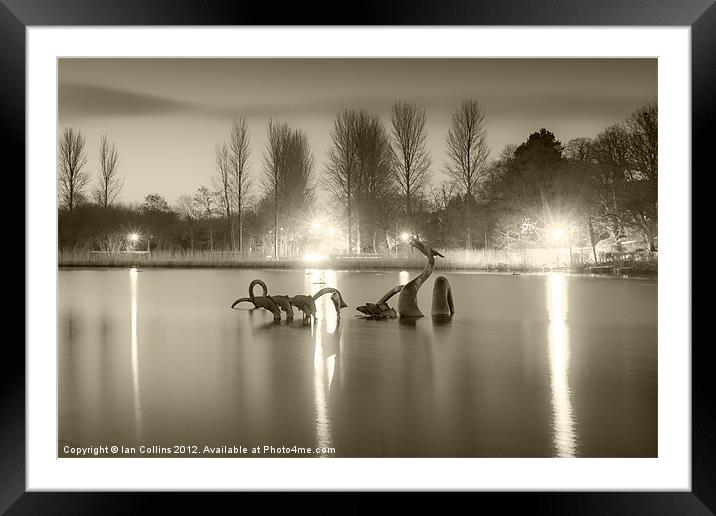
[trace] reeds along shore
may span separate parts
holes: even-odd
[[[165,268],[263,268],[278,269],[332,268],[348,270],[395,269],[418,269],[424,267],[424,259],[421,254],[407,255],[378,255],[372,254],[330,257],[317,261],[304,260],[300,257],[287,257],[277,261],[262,256],[219,251],[188,251],[154,250],[150,253],[94,253],[83,250],[63,250],[58,253],[58,267],[130,267],[135,266]],[[571,259],[564,252],[558,253],[554,250],[525,250],[519,251],[450,249],[444,251],[445,257],[437,260],[436,269],[441,270],[520,271],[538,271],[560,269],[583,272],[595,263],[582,262],[580,254],[573,254]],[[619,263],[620,267],[632,273],[656,274],[658,270],[658,260],[655,254],[648,258],[624,259]],[[604,265],[617,265],[610,262]]]

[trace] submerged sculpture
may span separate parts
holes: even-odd
[[[431,313],[432,316],[452,316],[455,312],[453,298],[451,288],[449,282],[445,276],[438,276],[435,280],[433,290]]]
[[[288,296],[269,296],[266,284],[261,279],[254,279],[249,286],[249,297],[239,298],[230,306],[233,308],[241,302],[251,302],[255,308],[260,308],[265,309],[273,313],[274,320],[281,320],[281,307],[287,312],[287,318],[293,319],[293,310],[290,304],[284,304],[284,297],[288,302]],[[255,296],[254,289],[257,284],[262,288],[263,296]]]
[[[377,302],[358,306],[357,310],[370,319],[403,318],[424,317],[417,304],[417,295],[420,288],[432,273],[435,263],[435,256],[445,257],[418,239],[417,235],[410,238],[410,244],[426,256],[427,262],[423,271],[405,285],[397,285],[384,294]],[[249,297],[238,299],[231,305],[231,309],[241,302],[251,302],[255,308],[261,308],[272,312],[275,320],[281,320],[281,311],[285,311],[287,319],[293,319],[293,307],[298,308],[303,314],[303,320],[317,319],[316,300],[326,294],[330,294],[338,318],[341,319],[340,311],[347,306],[340,292],[336,288],[326,287],[311,295],[300,295],[291,296],[283,295],[269,296],[266,284],[261,279],[254,279],[249,286]],[[431,315],[441,317],[451,317],[455,312],[451,287],[446,277],[438,276],[434,282]],[[388,305],[388,299],[399,293],[398,311]],[[257,284],[262,287],[263,295],[255,296],[254,289]]]
[[[422,285],[432,273],[435,263],[435,256],[439,256],[444,258],[444,256],[424,243],[420,241],[418,237],[414,236],[410,238],[410,244],[426,256],[427,263],[423,271],[404,286],[400,292],[398,303],[398,312],[401,317],[423,317],[423,313],[420,310],[417,303],[417,295],[418,291]]]
[[[387,304],[388,300],[403,289],[404,285],[397,285],[390,290],[380,299],[374,303],[367,302],[365,305],[359,306],[356,309],[362,313],[365,314],[367,319],[377,319],[396,318],[397,314],[395,310]]]
[[[303,319],[306,320],[311,318],[316,319],[316,315],[317,309],[314,301],[326,294],[331,293],[331,298],[338,317],[340,319],[340,309],[348,306],[344,301],[341,294],[337,289],[330,287],[326,287],[311,295],[297,295],[289,298],[290,305],[297,308],[303,312]]]

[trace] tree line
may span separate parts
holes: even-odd
[[[108,249],[122,248],[122,235],[136,227],[152,239],[148,246],[178,249],[201,249],[259,253],[276,257],[301,253],[312,222],[319,216],[328,217],[345,252],[394,252],[400,233],[417,233],[444,247],[514,249],[552,245],[557,226],[573,246],[591,247],[596,261],[595,242],[609,236],[638,235],[653,252],[657,240],[658,115],[655,101],[639,107],[626,119],[606,128],[594,138],[576,138],[563,145],[552,132],[542,127],[518,144],[508,145],[492,160],[487,142],[486,109],[477,100],[463,100],[453,111],[445,138],[445,162],[434,163],[427,141],[427,113],[416,103],[395,101],[388,122],[365,110],[343,109],[334,118],[324,170],[318,171],[306,132],[272,119],[267,125],[267,143],[262,155],[253,159],[246,117],[236,116],[230,124],[225,141],[217,143],[214,152],[214,172],[210,184],[201,186],[191,195],[184,195],[171,207],[159,193],[148,194],[143,203],[131,205],[116,202],[124,184],[119,172],[119,151],[106,134],[99,139],[98,166],[93,182],[88,168],[85,137],[80,131],[67,127],[61,134],[58,150],[58,178],[60,246]],[[320,207],[318,190],[323,189],[330,202]]]

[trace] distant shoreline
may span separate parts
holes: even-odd
[[[73,253],[60,253],[58,269],[101,268],[183,269],[246,269],[285,270],[330,269],[351,271],[418,270],[425,266],[425,260],[419,256],[374,256],[342,258],[328,258],[318,261],[306,261],[299,259],[289,259],[277,261],[244,257],[239,259],[227,253],[177,255],[169,253],[153,255],[92,255]],[[530,263],[529,257],[510,255],[499,256],[510,260],[495,260],[496,256],[489,256],[494,260],[488,260],[485,252],[474,252],[468,256],[456,256],[438,260],[435,270],[449,272],[524,273],[536,273],[558,271],[580,274],[615,276],[631,275],[653,277],[658,277],[658,261],[624,261],[619,271],[615,270],[615,265],[611,263],[603,263],[596,265],[588,263],[560,264],[540,264]]]

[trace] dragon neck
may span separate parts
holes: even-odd
[[[419,288],[432,273],[434,268],[435,262],[434,257],[430,254],[427,258],[427,263],[423,271],[410,282],[412,284]]]
[[[312,296],[314,300],[316,300],[320,297],[326,294],[331,293],[338,293],[340,296],[340,292],[336,289],[332,287],[326,287],[321,289]]]
[[[329,293],[338,295],[338,301],[332,298],[332,300],[337,310],[342,307],[347,306],[339,290],[332,287],[325,287],[312,296],[314,301],[320,297]]]

